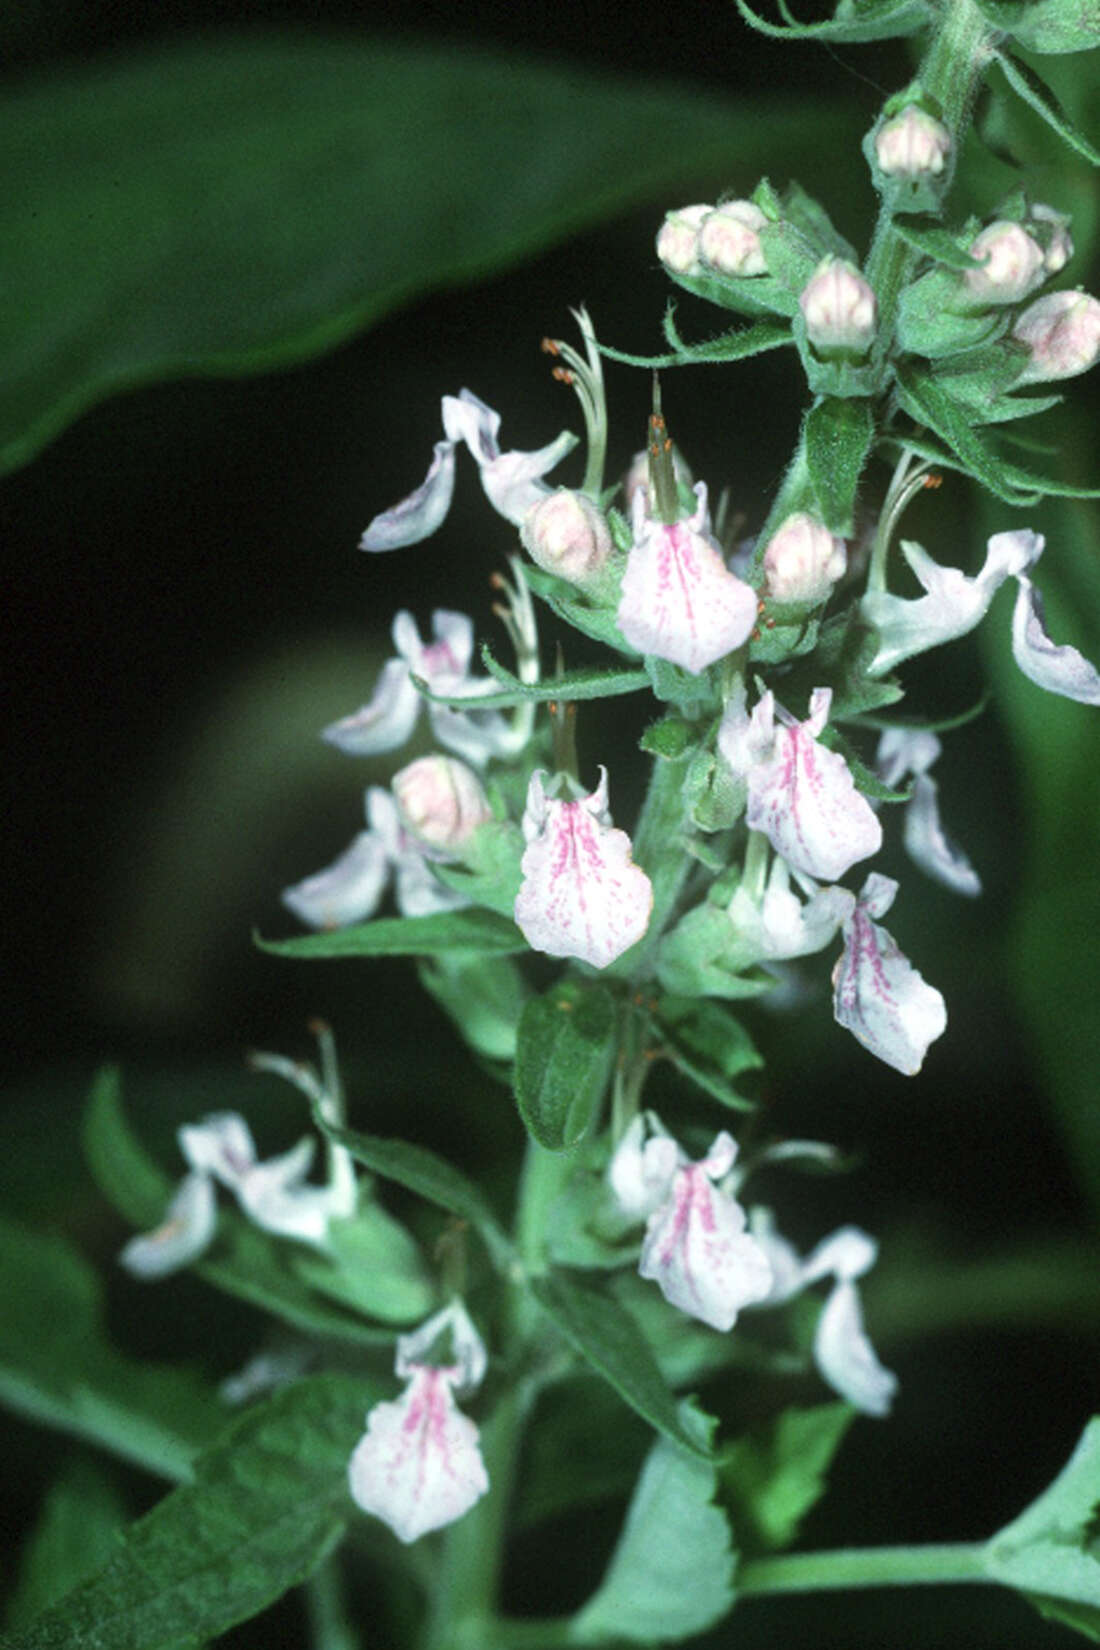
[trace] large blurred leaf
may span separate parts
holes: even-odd
[[[314,1571],[339,1538],[351,1508],[347,1490],[347,1463],[369,1405],[381,1395],[372,1382],[329,1374],[304,1380],[259,1405],[228,1430],[196,1465],[195,1482],[176,1490],[129,1530],[117,1553],[97,1575],[76,1589],[24,1633],[4,1640],[4,1650],[91,1650],[92,1646],[137,1650],[200,1643],[255,1614]]]
[[[810,183],[851,161],[850,182],[859,176],[858,111],[794,98],[736,101],[465,49],[394,44],[361,35],[327,38],[215,38],[117,60],[8,95],[0,122],[0,230],[6,273],[0,337],[0,469],[18,466],[90,404],[115,390],[173,374],[262,371],[330,347],[419,293],[494,271],[643,199],[677,200],[678,186],[749,187],[765,166],[781,176],[804,161]]]

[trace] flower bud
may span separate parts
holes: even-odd
[[[1039,237],[1044,243],[1044,267],[1047,275],[1059,274],[1073,255],[1074,245],[1069,230],[1069,218],[1048,205],[1037,203],[1030,206],[1029,221],[1039,229]]]
[[[874,292],[859,270],[847,261],[829,256],[822,261],[801,294],[799,302],[810,344],[822,355],[865,355],[874,339],[878,307]]]
[[[946,127],[916,104],[910,104],[880,127],[874,139],[875,155],[882,174],[910,179],[942,174],[952,146],[951,134]]]
[[[846,572],[847,558],[844,540],[831,534],[821,523],[808,514],[800,512],[786,518],[768,544],[764,557],[765,593],[777,601],[816,604],[828,597],[833,585]]]
[[[667,270],[674,275],[695,275],[700,273],[698,250],[698,232],[703,219],[715,209],[708,204],[697,204],[668,212],[658,234],[656,244],[657,255]]]
[[[697,249],[699,257],[705,265],[721,274],[733,277],[748,277],[767,274],[767,266],[758,233],[768,221],[760,208],[750,201],[732,200],[721,204],[704,218],[698,233]]]
[[[431,755],[415,760],[394,776],[392,788],[402,822],[421,842],[443,854],[455,853],[467,843],[477,829],[493,817],[484,791],[473,771],[457,759],[440,755]]]
[[[1013,329],[1013,337],[1030,348],[1031,356],[1017,381],[1020,385],[1072,377],[1087,370],[1100,358],[1100,301],[1079,289],[1048,294],[1029,306],[1018,319]]]
[[[965,281],[970,296],[988,303],[1015,303],[1028,296],[1045,278],[1043,250],[1019,223],[998,221],[991,224],[976,237],[969,249],[971,257],[980,261],[983,267],[966,270]]]
[[[526,515],[520,529],[521,540],[536,564],[547,571],[584,588],[598,582],[611,554],[612,541],[605,517],[584,494],[563,488],[552,493],[533,506]]]

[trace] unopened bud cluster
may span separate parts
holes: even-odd
[[[730,200],[715,206],[697,204],[669,212],[657,238],[657,255],[670,273],[685,278],[712,272],[734,278],[754,277],[767,273],[767,265],[759,233],[769,222],[762,210],[750,200]]]

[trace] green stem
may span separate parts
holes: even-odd
[[[909,1546],[857,1548],[802,1554],[781,1555],[748,1561],[739,1572],[736,1585],[738,1597],[870,1587],[903,1586],[926,1584],[995,1583],[983,1566],[984,1543],[949,1543]]]
[[[686,761],[658,758],[654,762],[647,794],[633,839],[633,854],[636,861],[648,874],[653,886],[653,906],[645,938],[626,953],[620,963],[613,963],[605,974],[626,974],[636,979],[649,977],[656,948],[679,896],[692,863],[683,846],[682,831],[685,810],[683,787],[687,769]]]

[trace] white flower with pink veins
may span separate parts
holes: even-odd
[[[607,770],[602,767],[596,792],[572,800],[548,796],[542,769],[531,775],[522,827],[527,844],[521,863],[523,879],[514,907],[515,920],[532,948],[554,957],[575,957],[599,968],[606,967],[645,935],[653,904],[653,887],[647,874],[633,863],[630,836],[613,826],[608,808]],[[569,783],[560,775],[557,784]]]
[[[944,1032],[948,1018],[942,993],[928,985],[903,954],[891,935],[872,919],[883,916],[893,903],[899,884],[877,872],[868,875],[851,917],[844,924],[845,948],[833,971],[834,1015],[838,1023],[850,1030],[874,1055],[907,1076],[919,1071],[928,1046]]]

